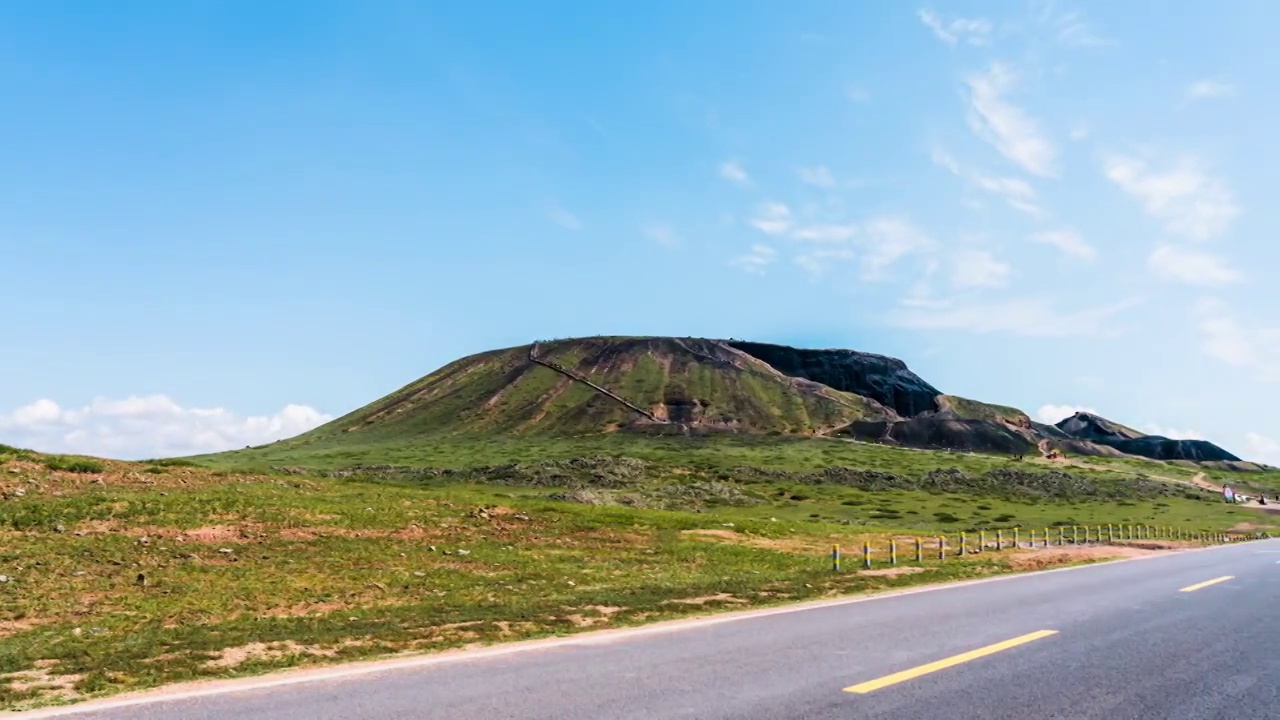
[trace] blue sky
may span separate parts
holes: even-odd
[[[292,434],[382,395],[462,355],[542,338],[606,333],[723,336],[894,354],[945,392],[1018,406],[1052,421],[1078,405],[1145,429],[1209,438],[1242,455],[1280,463],[1280,299],[1268,277],[1280,263],[1273,189],[1280,186],[1280,145],[1272,141],[1280,57],[1270,49],[1280,9],[1259,0],[1185,3],[1171,16],[1156,2],[847,3],[703,2],[490,4],[383,2],[125,2],[94,6],[31,3],[0,6],[0,85],[6,98],[0,183],[0,301],[9,309],[0,377],[0,442],[131,457],[236,447]]]

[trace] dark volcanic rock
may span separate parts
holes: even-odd
[[[1130,440],[1144,437],[1144,434],[1113,422],[1099,416],[1085,412],[1076,412],[1075,414],[1057,423],[1056,427],[1067,435],[1077,439],[1093,441],[1109,440],[1114,441]]]
[[[1079,412],[1057,423],[1056,428],[1063,433],[1077,440],[1107,446],[1126,454],[1160,460],[1183,460],[1197,462],[1239,461],[1240,459],[1217,445],[1203,440],[1179,440],[1156,436],[1146,435],[1090,413]]]
[[[1118,441],[1099,441],[1125,453],[1160,460],[1186,460],[1195,462],[1216,461],[1240,461],[1238,457],[1210,442],[1201,440],[1178,440],[1155,436],[1146,436],[1135,439]]]
[[[727,341],[728,345],[767,363],[780,372],[824,384],[835,389],[868,397],[907,417],[938,410],[936,398],[941,392],[909,370],[904,362],[896,358],[844,349],[819,350],[801,349],[777,345],[739,341]]]
[[[895,422],[877,421],[861,421],[852,423],[844,430],[847,434],[867,440],[889,442],[917,448],[942,448],[991,453],[1022,454],[1034,452],[1035,444],[1031,439],[1000,423],[987,420],[953,419],[932,415]]]

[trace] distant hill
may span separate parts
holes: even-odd
[[[1078,412],[1055,425],[1065,433],[1077,439],[1114,448],[1122,453],[1161,460],[1183,460],[1197,462],[1240,462],[1240,458],[1209,442],[1201,440],[1182,440],[1144,434],[1087,412]]]
[[[612,432],[667,433],[741,433],[842,436],[911,447],[1023,454],[1052,450],[1085,455],[1131,456],[1241,468],[1249,464],[1210,442],[1153,437],[1091,414],[1079,413],[1054,425],[1038,424],[1019,409],[944,394],[893,357],[842,349],[805,349],[748,341],[666,337],[597,337],[543,342],[477,354],[456,361],[372,403],[285,443],[294,447],[320,443],[338,454],[344,444],[414,443],[444,436],[574,436]]]

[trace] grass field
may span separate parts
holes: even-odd
[[[26,707],[199,678],[235,676],[303,664],[445,648],[647,622],[697,613],[1078,562],[1080,556],[1006,552],[929,562],[901,574],[831,573],[828,554],[833,542],[852,552],[868,541],[882,563],[891,537],[900,539],[903,560],[912,558],[913,537],[946,534],[953,550],[960,530],[1022,527],[1024,533],[1062,525],[1146,524],[1208,530],[1277,528],[1268,515],[1211,501],[1211,496],[1168,485],[1142,486],[1127,472],[1082,471],[1083,483],[1056,478],[991,494],[894,489],[888,476],[866,475],[889,489],[868,490],[825,468],[841,463],[913,476],[946,466],[977,476],[1010,464],[992,457],[915,452],[835,441],[600,438],[528,445],[497,442],[435,445],[402,455],[416,464],[461,467],[517,458],[533,464],[450,474],[380,470],[318,478],[315,471],[256,473],[194,467],[189,460],[137,464],[0,451],[0,708]],[[239,455],[211,460],[225,468],[245,464]],[[289,462],[287,455],[271,459],[249,455],[254,463]]]

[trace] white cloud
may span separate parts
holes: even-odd
[[[1086,123],[1082,121],[1074,125],[1069,132],[1069,137],[1071,141],[1080,142],[1085,140],[1091,135],[1091,127]]]
[[[1043,213],[1037,202],[1035,189],[1027,182],[1019,178],[999,177],[991,176],[962,167],[951,155],[939,148],[935,148],[932,154],[933,162],[977,187],[1001,198],[1012,207],[1036,217],[1040,217]]]
[[[1153,171],[1140,159],[1124,156],[1111,156],[1104,161],[1104,174],[1114,183],[1127,193],[1140,201],[1148,214],[1164,222],[1166,231],[1195,240],[1207,240],[1225,233],[1240,211],[1229,188],[1223,181],[1208,174],[1193,160],[1183,159],[1164,172]]]
[[[834,177],[830,170],[824,166],[818,166],[809,168],[799,168],[798,173],[800,178],[804,183],[825,189],[830,189],[836,187],[836,182]]]
[[[1090,407],[1074,405],[1062,405],[1046,404],[1037,409],[1035,414],[1038,421],[1045,424],[1055,424],[1073,415],[1077,412],[1086,412],[1092,414],[1097,414],[1096,410]]]
[[[766,268],[776,260],[777,252],[774,248],[763,244],[754,244],[748,253],[733,259],[729,263],[749,273],[761,275],[765,274]]]
[[[1018,210],[1037,217],[1041,216],[1043,212],[1036,202],[1036,193],[1029,183],[1019,178],[1005,178],[980,175],[973,175],[971,179],[980,188],[1004,199],[1006,203]]]
[[[815,280],[824,276],[833,263],[841,261],[849,261],[855,259],[856,255],[853,250],[846,248],[827,248],[810,251],[795,257],[793,261]]]
[[[1240,321],[1225,303],[1215,298],[1204,298],[1197,303],[1195,317],[1203,339],[1202,350],[1208,355],[1230,366],[1253,371],[1264,381],[1280,382],[1280,328],[1250,326]]]
[[[1072,12],[1063,14],[1057,18],[1058,34],[1059,41],[1066,45],[1082,47],[1100,46],[1113,44],[1095,33],[1080,13]]]
[[[993,62],[985,73],[973,74],[964,79],[969,91],[968,121],[971,128],[980,138],[994,147],[1004,156],[1031,174],[1044,177],[1054,177],[1057,149],[1042,133],[1038,123],[1021,108],[1008,102],[1005,97],[1015,86],[1016,75],[1007,65]]]
[[[1280,466],[1280,442],[1266,436],[1249,431],[1245,436],[1246,451],[1245,459],[1273,466]]]
[[[1058,311],[1047,300],[1035,298],[988,303],[957,304],[945,301],[906,307],[890,313],[889,324],[899,327],[929,330],[959,330],[978,334],[1005,333],[1028,337],[1060,337],[1117,334],[1111,319],[1118,313],[1140,304],[1140,300],[1130,300],[1107,306],[1075,311]]]
[[[760,231],[770,235],[782,235],[792,228],[793,222],[791,211],[785,204],[774,202],[766,202],[757,209],[756,217],[752,218],[749,222]]]
[[[1228,83],[1205,79],[1191,83],[1184,92],[1183,103],[1204,99],[1223,98],[1236,96],[1236,88]]]
[[[1065,255],[1090,262],[1096,258],[1096,250],[1083,239],[1078,232],[1068,229],[1035,232],[1028,238],[1031,242],[1048,245],[1056,248]]]
[[[262,444],[293,436],[319,426],[333,418],[308,406],[291,404],[273,415],[241,417],[222,408],[184,408],[165,395],[151,395],[120,400],[96,399],[87,406],[71,409],[62,408],[52,400],[42,399],[0,416],[0,435],[6,444],[21,446],[47,452],[72,453],[127,459],[177,456],[221,451]]]
[[[643,232],[646,238],[664,247],[674,247],[679,243],[679,239],[676,233],[670,226],[660,223],[652,223],[643,227]]]
[[[1083,47],[1113,45],[1113,42],[1103,38],[1094,31],[1082,13],[1072,10],[1059,12],[1057,0],[1034,0],[1031,4],[1038,21],[1049,28],[1059,43],[1070,46]]]
[[[1179,429],[1161,426],[1157,424],[1146,424],[1141,427],[1140,430],[1150,435],[1158,436],[1178,440],[1206,440],[1205,436],[1197,430]]]
[[[977,19],[955,18],[945,21],[930,9],[922,9],[918,11],[919,20],[934,33],[938,39],[953,46],[960,42],[965,42],[971,45],[980,46],[989,44],[989,39],[992,29],[991,23],[984,19]]]
[[[953,260],[952,284],[958,288],[999,287],[1007,284],[1012,271],[1010,264],[995,259],[989,251],[966,249],[955,253]]]
[[[1223,259],[1215,255],[1172,245],[1164,245],[1154,250],[1148,257],[1147,266],[1156,275],[1167,280],[1203,287],[1220,287],[1238,283],[1243,279],[1241,273],[1229,267]]]
[[[862,237],[867,252],[862,261],[862,274],[864,279],[871,280],[879,279],[885,270],[900,259],[909,255],[931,252],[938,246],[929,236],[907,220],[893,217],[879,217],[864,223]]]
[[[736,161],[728,160],[721,164],[718,171],[719,176],[723,179],[739,185],[746,185],[750,184],[750,177],[741,164]]]
[[[857,227],[852,224],[821,224],[817,225],[798,227],[789,236],[797,240],[834,243],[845,242],[853,238],[857,233]]]
[[[573,213],[559,206],[551,208],[547,212],[548,218],[554,223],[566,229],[573,230],[580,230],[583,226],[582,221]]]

